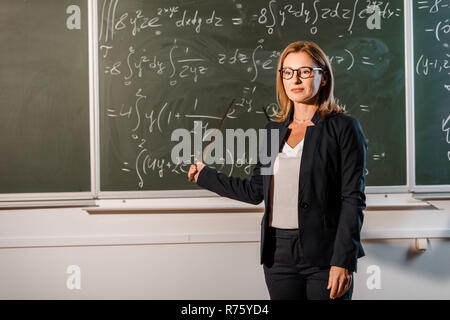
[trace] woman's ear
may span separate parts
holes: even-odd
[[[325,86],[327,84],[328,80],[328,73],[329,72],[325,71],[321,73],[323,74],[322,75],[321,86]]]

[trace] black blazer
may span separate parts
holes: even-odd
[[[360,240],[360,231],[362,227],[365,207],[365,176],[367,143],[361,127],[357,119],[345,114],[338,114],[323,118],[317,110],[312,119],[314,126],[307,126],[299,176],[298,208],[299,234],[305,259],[314,266],[338,266],[357,272],[357,259],[365,255]],[[268,237],[270,202],[269,188],[272,175],[261,174],[261,168],[271,164],[263,164],[258,160],[250,179],[243,179],[236,177],[230,177],[207,166],[202,169],[197,180],[198,185],[222,196],[252,204],[258,204],[264,199],[265,209],[261,224],[261,250],[260,263],[270,263],[271,258],[268,254]],[[270,129],[279,130],[279,148],[275,155],[283,148],[288,127],[293,117],[293,108],[290,115],[284,123],[270,121],[266,126],[268,133],[266,141],[270,142]],[[266,150],[259,150],[270,156],[270,143],[266,143]]]

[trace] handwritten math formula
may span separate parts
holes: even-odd
[[[417,117],[425,120],[417,125],[422,140],[417,140],[419,154],[431,154],[425,150],[435,144],[439,144],[437,159],[443,160],[442,164],[448,168],[450,157],[450,140],[449,136],[450,124],[450,12],[450,0],[433,0],[431,1],[415,1],[415,29],[417,36],[415,48],[415,87],[417,91],[427,93],[417,97],[416,110]],[[431,128],[440,128],[439,135],[431,136],[428,132],[434,130]],[[420,162],[423,156],[419,155],[418,166],[426,166],[426,160]]]

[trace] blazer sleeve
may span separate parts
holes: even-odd
[[[263,180],[260,173],[261,167],[259,160],[253,169],[252,177],[249,179],[244,179],[237,177],[231,177],[219,172],[212,168],[206,166],[201,170],[196,183],[201,187],[216,193],[222,196],[236,200],[256,205],[262,202],[263,198]]]
[[[349,118],[352,120],[345,124],[339,135],[339,141],[341,157],[341,166],[342,182],[341,207],[334,247],[333,255],[331,261],[331,265],[345,268],[356,272],[357,258],[365,255],[360,242],[360,232],[362,227],[364,216],[363,211],[366,207],[365,187],[366,155],[367,143],[359,122],[354,118]]]

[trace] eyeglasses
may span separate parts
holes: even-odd
[[[297,69],[293,69],[288,67],[280,69],[279,71],[283,79],[287,80],[291,79],[294,75],[294,72],[297,72],[297,77],[304,79],[310,78],[314,76],[314,72],[315,70],[319,70],[323,71],[323,69],[319,67],[308,67],[304,66],[306,67],[301,67]]]

